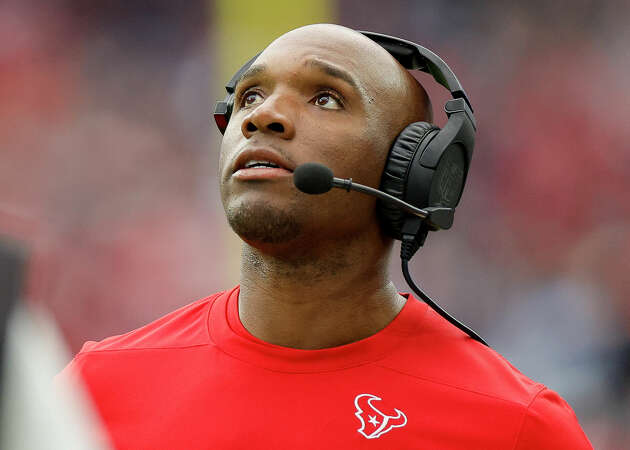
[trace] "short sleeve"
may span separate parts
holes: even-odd
[[[514,450],[552,449],[557,450],[592,450],[593,448],[581,427],[573,410],[558,394],[551,390],[545,388],[537,396],[529,407],[524,418]]]

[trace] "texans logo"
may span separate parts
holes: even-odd
[[[382,399],[372,394],[360,394],[355,398],[356,416],[361,421],[361,426],[357,431],[362,434],[365,438],[370,439],[377,438],[396,427],[403,427],[407,422],[407,418],[403,412],[394,408],[396,415],[389,415],[385,414],[375,407],[374,403]]]

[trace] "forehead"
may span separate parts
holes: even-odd
[[[298,59],[309,56],[314,56],[327,57],[338,62],[344,59],[351,66],[359,64],[365,59],[366,47],[365,43],[358,42],[358,38],[362,36],[353,36],[348,33],[333,33],[325,31],[316,32],[312,31],[295,30],[280,37],[274,41],[262,52],[261,57],[268,58],[273,58],[282,57],[292,59]],[[346,58],[342,57],[346,54]]]
[[[313,68],[312,61],[321,61],[330,63],[351,73],[360,83],[370,87],[392,87],[400,82],[400,68],[398,64],[390,54],[378,45],[359,33],[341,27],[321,25],[302,28],[288,33],[275,40],[263,51],[254,64],[265,64],[273,67],[278,64],[291,66],[295,69],[304,68]]]

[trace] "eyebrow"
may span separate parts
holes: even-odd
[[[306,65],[310,66],[332,77],[342,80],[361,93],[365,95],[365,91],[350,73],[340,68],[326,62],[316,59],[309,59],[306,63]],[[247,69],[240,77],[235,85],[235,88],[243,82],[264,73],[268,70],[268,66],[264,64],[256,64]]]
[[[312,59],[307,61],[307,65],[309,65],[316,69],[321,71],[332,77],[340,79],[348,84],[357,90],[363,92],[354,78],[346,71],[342,69],[323,61],[316,59]]]
[[[250,67],[242,74],[235,84],[235,90],[238,85],[243,82],[260,74],[265,72],[267,70],[267,66],[264,64],[258,64]]]

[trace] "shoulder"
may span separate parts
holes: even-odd
[[[421,319],[416,321],[417,325],[413,331],[409,330],[402,346],[378,364],[402,374],[428,382],[486,397],[527,406],[544,386],[531,380],[520,372],[496,351],[476,341],[448,322],[430,308],[426,308],[426,312]],[[410,301],[419,302],[410,296]]]
[[[226,292],[220,292],[198,300],[169,313],[150,323],[139,328],[123,334],[109,337],[98,342],[88,340],[83,346],[76,358],[90,354],[121,351],[167,348],[178,348],[202,345],[207,345],[210,341],[207,325],[207,317],[212,303]]]
[[[581,427],[571,407],[556,392],[546,388],[540,391],[532,401],[528,407],[521,426],[515,450],[530,450],[543,448],[564,449],[593,449]]]
[[[378,362],[379,366],[424,385],[433,385],[441,394],[442,401],[475,409],[475,405],[483,405],[495,414],[503,415],[505,420],[510,417],[511,428],[515,430],[515,450],[547,448],[562,449],[592,449],[570,406],[555,392],[525,376],[496,351],[474,340],[446,321],[430,309],[415,332],[409,335],[404,345],[390,356]]]

